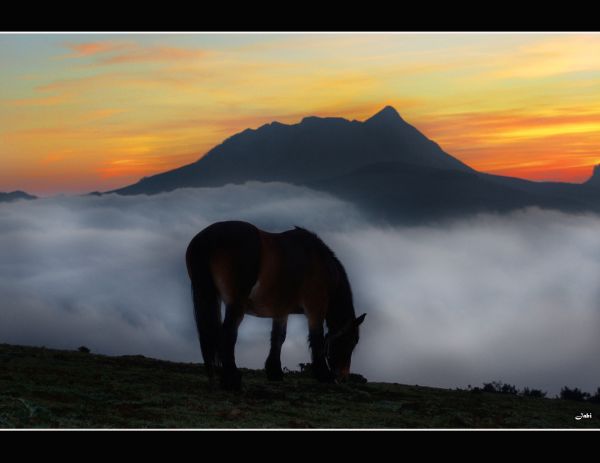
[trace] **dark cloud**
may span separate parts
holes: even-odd
[[[291,185],[252,183],[211,189],[186,189],[154,196],[63,197],[0,205],[0,342],[75,348],[83,344],[98,352],[110,354],[140,354],[181,361],[201,360],[193,320],[189,284],[183,261],[188,240],[204,227],[217,220],[243,219],[275,232],[300,225],[318,232],[346,265],[352,284],[358,313],[368,312],[352,367],[372,380],[451,387],[497,380],[557,392],[564,384],[591,390],[600,385],[600,372],[595,365],[600,351],[598,336],[600,305],[600,220],[597,216],[571,215],[534,209],[503,216],[488,215],[426,227],[376,228],[365,221],[354,207],[327,195]],[[239,366],[261,367],[267,354],[270,321],[247,316],[242,324],[237,349]],[[282,357],[289,369],[309,360],[304,316],[292,316]]]

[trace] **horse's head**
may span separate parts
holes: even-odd
[[[359,340],[359,326],[364,320],[367,314],[363,314],[359,318],[349,320],[341,329],[334,333],[327,333],[325,340],[326,342],[326,354],[328,363],[337,380],[344,380],[349,376],[351,359],[352,353]]]

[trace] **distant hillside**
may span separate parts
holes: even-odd
[[[509,182],[498,181],[496,177],[474,172],[460,172],[443,169],[425,168],[395,162],[397,163],[374,163],[343,175],[322,181],[307,183],[310,187],[332,193],[359,206],[374,220],[383,218],[391,221],[409,223],[463,216],[483,212],[506,212],[523,207],[534,206],[573,211],[595,210],[597,207],[592,198],[598,198],[597,192],[589,196],[589,203],[580,198],[563,195],[552,195],[540,190],[524,188],[516,188]]]
[[[6,193],[0,192],[0,202],[8,202],[17,200],[22,199],[28,200],[37,199],[37,197],[22,191],[14,191],[12,192]]]
[[[591,179],[583,184],[552,182],[537,182],[480,173],[450,155],[401,118],[395,109],[388,106],[364,122],[339,118],[306,117],[298,124],[289,125],[273,122],[254,130],[248,129],[229,138],[211,150],[197,162],[160,174],[145,178],[138,183],[113,191],[119,194],[154,194],[184,187],[213,187],[250,181],[282,181],[326,191],[358,204],[375,219],[394,221],[419,221],[487,211],[506,211],[531,206],[571,211],[600,211],[600,171],[595,170]]]
[[[282,383],[268,383],[263,371],[243,369],[245,387],[241,394],[210,390],[202,365],[162,361],[140,356],[112,357],[81,352],[8,345],[0,345],[0,428],[314,428],[600,428],[600,404],[485,392],[479,390],[454,390],[386,383],[363,383],[358,376],[354,382],[337,385],[319,384],[305,373],[289,372]],[[582,413],[590,413],[593,418],[576,420]]]

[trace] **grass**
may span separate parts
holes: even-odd
[[[138,356],[113,357],[82,352],[0,344],[0,428],[599,428],[600,405],[572,401],[463,390],[454,390],[386,383],[363,383],[358,381],[335,385],[317,383],[307,373],[289,372],[282,383],[268,383],[264,371],[242,369],[244,376],[244,391],[236,393],[211,390],[202,365],[170,362]],[[593,419],[574,420],[575,415],[592,412]]]

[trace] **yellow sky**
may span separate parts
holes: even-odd
[[[478,170],[541,180],[583,181],[600,158],[600,34],[161,34],[149,35],[51,34],[22,35],[0,34],[0,191],[24,190],[41,195],[105,190],[130,184],[143,177],[194,161],[225,138],[248,127],[254,128],[273,120],[294,124],[307,115],[336,116],[364,120],[389,103],[407,120],[447,151]]]

